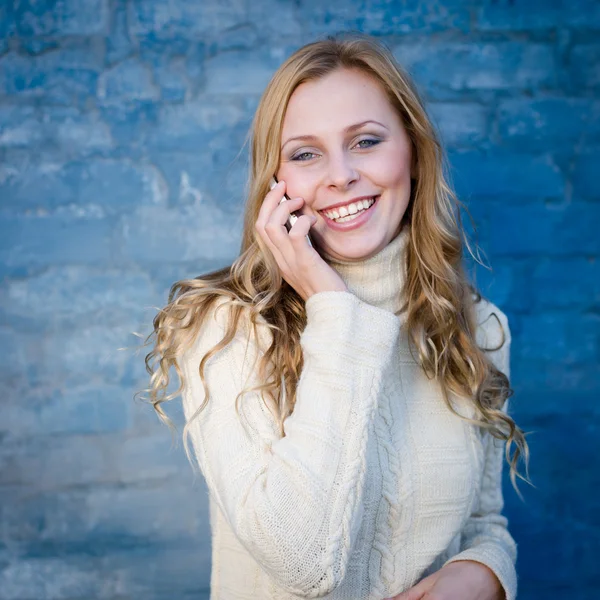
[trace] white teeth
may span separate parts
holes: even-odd
[[[369,208],[375,201],[375,197],[352,203],[349,205],[328,211],[323,212],[329,218],[341,222],[352,220],[359,213]]]

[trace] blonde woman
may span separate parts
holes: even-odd
[[[317,598],[352,599],[514,600],[517,591],[516,546],[502,512],[501,469],[506,456],[514,487],[519,455],[529,458],[525,435],[507,414],[510,333],[505,313],[475,292],[467,281],[461,261],[463,247],[458,202],[444,180],[442,150],[413,85],[386,49],[368,38],[328,39],[303,46],[278,69],[262,96],[252,125],[251,166],[240,257],[230,267],[173,285],[168,305],[154,319],[155,346],[145,360],[151,376],[150,397],[160,418],[171,424],[160,403],[182,394],[185,417],[184,441],[189,460],[196,460],[209,489],[212,542],[211,598],[216,600]],[[182,382],[177,393],[166,396],[171,365]],[[299,217],[288,232],[285,224],[293,211]],[[271,191],[272,175],[280,182]]]

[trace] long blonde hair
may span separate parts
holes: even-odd
[[[264,91],[251,126],[251,162],[240,256],[229,266],[193,279],[178,280],[171,288],[167,304],[153,319],[154,330],[143,345],[154,339],[154,347],[144,360],[150,377],[149,399],[161,420],[173,429],[173,424],[160,405],[180,395],[185,383],[178,359],[189,348],[204,321],[220,299],[228,305],[230,316],[224,338],[201,359],[198,368],[206,399],[183,429],[185,452],[191,461],[187,440],[191,421],[202,411],[211,397],[204,374],[207,361],[232,341],[243,320],[258,343],[258,326],[269,328],[270,344],[264,351],[258,369],[259,386],[240,392],[235,404],[246,391],[259,391],[284,436],[283,422],[294,411],[296,388],[304,364],[299,339],[307,322],[304,301],[282,277],[276,261],[256,231],[255,224],[272,175],[278,171],[280,140],[285,112],[292,93],[303,82],[314,80],[341,68],[356,69],[373,77],[382,87],[404,123],[417,162],[411,197],[404,219],[411,232],[406,254],[406,325],[424,373],[439,380],[448,408],[461,418],[490,431],[492,436],[506,442],[505,455],[510,467],[510,477],[517,494],[516,476],[528,482],[517,470],[517,461],[522,454],[528,467],[529,450],[524,433],[501,408],[513,393],[506,375],[495,366],[475,341],[476,321],[474,303],[482,299],[468,281],[462,266],[463,232],[459,208],[461,204],[445,181],[445,156],[413,83],[386,48],[366,37],[330,38],[301,47],[281,65]],[[476,420],[458,414],[450,401],[448,391],[471,400]],[[180,379],[179,387],[173,394],[166,393],[172,365]],[[516,447],[511,458],[509,449],[513,443]]]

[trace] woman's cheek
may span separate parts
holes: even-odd
[[[409,180],[411,164],[410,154],[405,151],[403,152],[396,152],[388,154],[380,163],[381,166],[390,181],[400,183],[404,180]]]

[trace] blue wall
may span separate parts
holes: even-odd
[[[296,47],[321,35],[352,28],[381,36],[416,78],[449,151],[455,187],[477,221],[479,243],[494,271],[477,270],[481,290],[509,314],[513,336],[513,416],[530,435],[532,488],[523,484],[524,505],[506,483],[506,512],[519,547],[520,599],[596,598],[600,584],[597,561],[600,554],[598,440],[599,353],[600,148],[600,3],[591,0],[395,1],[248,0],[5,0],[0,7],[0,326],[2,401],[0,424],[0,599],[208,599],[210,548],[206,490],[201,479],[194,481],[181,447],[172,450],[170,436],[147,406],[132,401],[132,393],[146,384],[142,356],[118,349],[139,342],[130,332],[149,333],[155,306],[164,304],[170,283],[230,263],[238,252],[246,155],[239,152],[260,94],[273,71]],[[181,412],[174,403],[169,413],[181,425]]]

